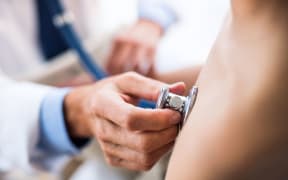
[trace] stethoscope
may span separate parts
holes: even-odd
[[[56,27],[71,49],[75,51],[79,57],[80,62],[84,67],[95,79],[100,80],[108,77],[108,74],[94,61],[92,57],[85,49],[73,26],[73,19],[70,13],[66,11],[61,1],[59,0],[45,0],[45,2],[50,11],[53,22]],[[188,116],[191,111],[196,100],[198,89],[197,87],[193,87],[191,91],[189,96],[185,97],[170,93],[168,88],[163,88],[158,98],[157,105],[155,103],[143,100],[142,99],[138,105],[139,107],[148,108],[169,108],[178,111],[182,114],[182,120],[179,126],[181,128],[185,122]]]

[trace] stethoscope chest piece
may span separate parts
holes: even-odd
[[[184,125],[185,124],[190,113],[195,103],[197,96],[198,92],[198,88],[194,86],[187,97],[178,95],[170,92],[168,87],[164,87],[162,88],[159,96],[157,101],[156,108],[165,109],[163,108],[168,108],[179,112],[180,114],[181,112],[181,121],[179,124],[179,130],[181,130]]]

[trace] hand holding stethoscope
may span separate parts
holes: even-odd
[[[55,26],[59,31],[70,47],[73,50],[78,54],[80,62],[92,76],[96,79],[100,80],[107,77],[108,75],[93,59],[83,46],[76,32],[73,27],[71,15],[67,12],[65,10],[63,6],[59,0],[46,0],[45,2],[48,7]],[[141,73],[146,73],[153,67],[153,63],[144,64],[150,61],[146,59],[153,59],[154,51],[151,44],[146,43],[146,55],[139,55],[145,51],[142,49],[134,49],[138,43],[123,43],[128,41],[129,42],[129,38],[123,41],[116,42],[112,55],[110,59],[112,64],[114,60],[117,68],[118,67],[120,68],[116,69],[111,68],[116,72],[122,69],[124,64],[130,64],[126,62],[130,54],[137,53],[135,54],[134,65],[130,68],[135,69],[139,69],[139,71],[144,71]],[[181,128],[185,122],[196,100],[198,89],[197,87],[193,87],[189,96],[188,97],[184,97],[174,94],[170,94],[168,90],[164,88],[158,99],[157,108],[169,108],[180,112],[182,116],[182,120],[179,126]],[[149,108],[155,108],[155,104],[151,102],[145,101],[141,101],[139,104],[140,107]],[[137,31],[135,36],[142,40],[141,33]],[[161,35],[161,30],[156,31],[156,37]],[[146,21],[143,23],[147,25]],[[146,67],[140,67],[142,66],[148,66]],[[136,54],[138,53],[138,57]],[[175,108],[177,105],[177,109]]]

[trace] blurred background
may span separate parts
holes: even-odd
[[[181,12],[180,16],[181,20],[172,28],[164,38],[159,47],[157,59],[157,67],[162,71],[168,71],[174,68],[180,68],[187,65],[199,64],[204,63],[208,54],[210,50],[222,24],[223,19],[225,16],[229,7],[229,0],[219,0],[215,1],[209,0],[184,0],[183,3],[175,3],[176,8]]]
[[[165,33],[162,37],[158,45],[156,53],[156,67],[160,72],[164,72],[180,68],[189,65],[200,64],[204,62],[218,32],[229,5],[229,0],[219,0],[215,1],[209,0],[165,0],[176,10],[178,18],[177,23],[173,24]],[[108,0],[98,0],[99,2],[88,0],[81,2],[77,2],[71,5],[68,0],[63,0],[67,7],[73,14],[74,18],[81,20],[75,22],[75,27],[89,52],[93,54],[98,64],[101,64],[104,69],[106,64],[108,53],[111,48],[114,36],[126,30],[137,21],[138,13],[138,4],[137,0],[126,0],[122,1]],[[23,39],[26,33],[24,28],[22,34],[17,34],[11,35],[15,44],[8,43],[13,47],[16,43],[18,53],[14,53],[12,57],[6,55],[5,53],[0,55],[1,58],[0,65],[3,71],[15,79],[24,80],[30,80],[47,84],[58,85],[66,85],[67,79],[72,74],[81,71],[76,54],[69,51],[53,58],[53,61],[45,62],[39,62],[41,55],[38,48],[34,45],[24,44],[17,39]],[[4,20],[0,24],[0,32],[13,32],[12,25],[10,30],[9,23]],[[26,13],[24,9],[28,2],[23,2],[16,7],[17,15],[21,15]],[[20,60],[14,64],[7,59],[10,58]],[[3,43],[6,47],[0,45],[2,49],[11,49],[11,47]],[[28,67],[24,61],[31,61]],[[21,23],[32,24],[28,20]],[[9,11],[4,7],[6,6],[2,6],[3,11]],[[4,41],[9,38],[6,37],[1,39]],[[33,54],[32,58],[26,54]],[[30,13],[28,17],[32,16]]]
[[[157,46],[156,57],[156,70],[160,72],[167,72],[189,66],[205,63],[206,58],[212,46],[229,6],[229,0],[168,0],[172,7],[176,9],[178,13],[178,22],[169,28]],[[81,20],[76,22],[75,26],[86,47],[100,65],[104,68],[107,64],[106,60],[112,45],[113,39],[118,33],[123,31],[128,28],[137,21],[138,7],[136,0],[102,0],[97,6],[97,8],[91,7],[91,0],[82,0],[82,6],[91,11],[81,11],[78,5],[72,6],[69,4],[69,0],[65,0],[66,7],[71,10],[76,18],[81,17]],[[18,68],[11,68],[11,63],[7,57],[0,55],[1,58],[0,63],[3,71],[9,76],[18,80],[27,80],[49,85],[64,86],[78,85],[87,81],[87,75],[83,69],[79,64],[77,55],[73,52],[68,51],[54,58],[53,61],[43,63],[35,62],[28,67],[22,62],[18,62]],[[71,161],[67,159],[59,162],[59,166],[65,165],[64,170],[55,172],[60,176],[39,172],[30,175],[26,175],[20,171],[16,171],[10,175],[8,179],[65,179],[82,180],[97,179],[97,173],[108,174],[102,179],[130,179],[157,180],[157,174],[162,173],[161,165],[158,165],[149,172],[144,174],[125,175],[126,171],[115,169],[116,174],[110,174],[106,166],[99,165],[98,161],[104,161],[99,150],[97,143],[92,143],[82,154]],[[30,47],[24,44],[16,43],[10,46],[17,47],[19,53],[13,53],[13,59],[25,59],[25,53],[31,52],[36,60],[41,56],[37,48]],[[22,1],[11,1],[11,3],[19,3],[17,6],[17,12],[21,13],[27,0]],[[9,25],[2,21],[5,25],[5,29],[0,28],[0,32],[9,31]],[[16,41],[20,38],[24,35],[16,35],[10,38]],[[5,10],[5,6],[0,3],[0,14]],[[5,48],[9,49],[9,47],[1,47],[0,43],[0,48]],[[5,42],[5,37],[1,39]]]

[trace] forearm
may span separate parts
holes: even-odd
[[[168,171],[168,179],[205,179],[286,179],[287,175],[284,169],[288,163],[286,155],[288,151],[287,145],[288,139],[287,128],[288,82],[287,78],[288,73],[287,52],[288,43],[287,22],[288,15],[282,11],[283,7],[277,11],[272,7],[262,12],[263,14],[245,19],[246,13],[239,10],[241,17],[232,9],[211,53],[207,64],[202,71],[197,83],[199,90],[198,98],[190,117],[176,145]],[[176,168],[181,164],[181,168]]]
[[[163,82],[170,84],[178,82],[183,82],[187,85],[186,86],[187,91],[189,91],[195,83],[202,68],[202,65],[197,65],[199,66],[193,66],[177,70],[163,73],[158,73],[154,78],[160,81]]]

